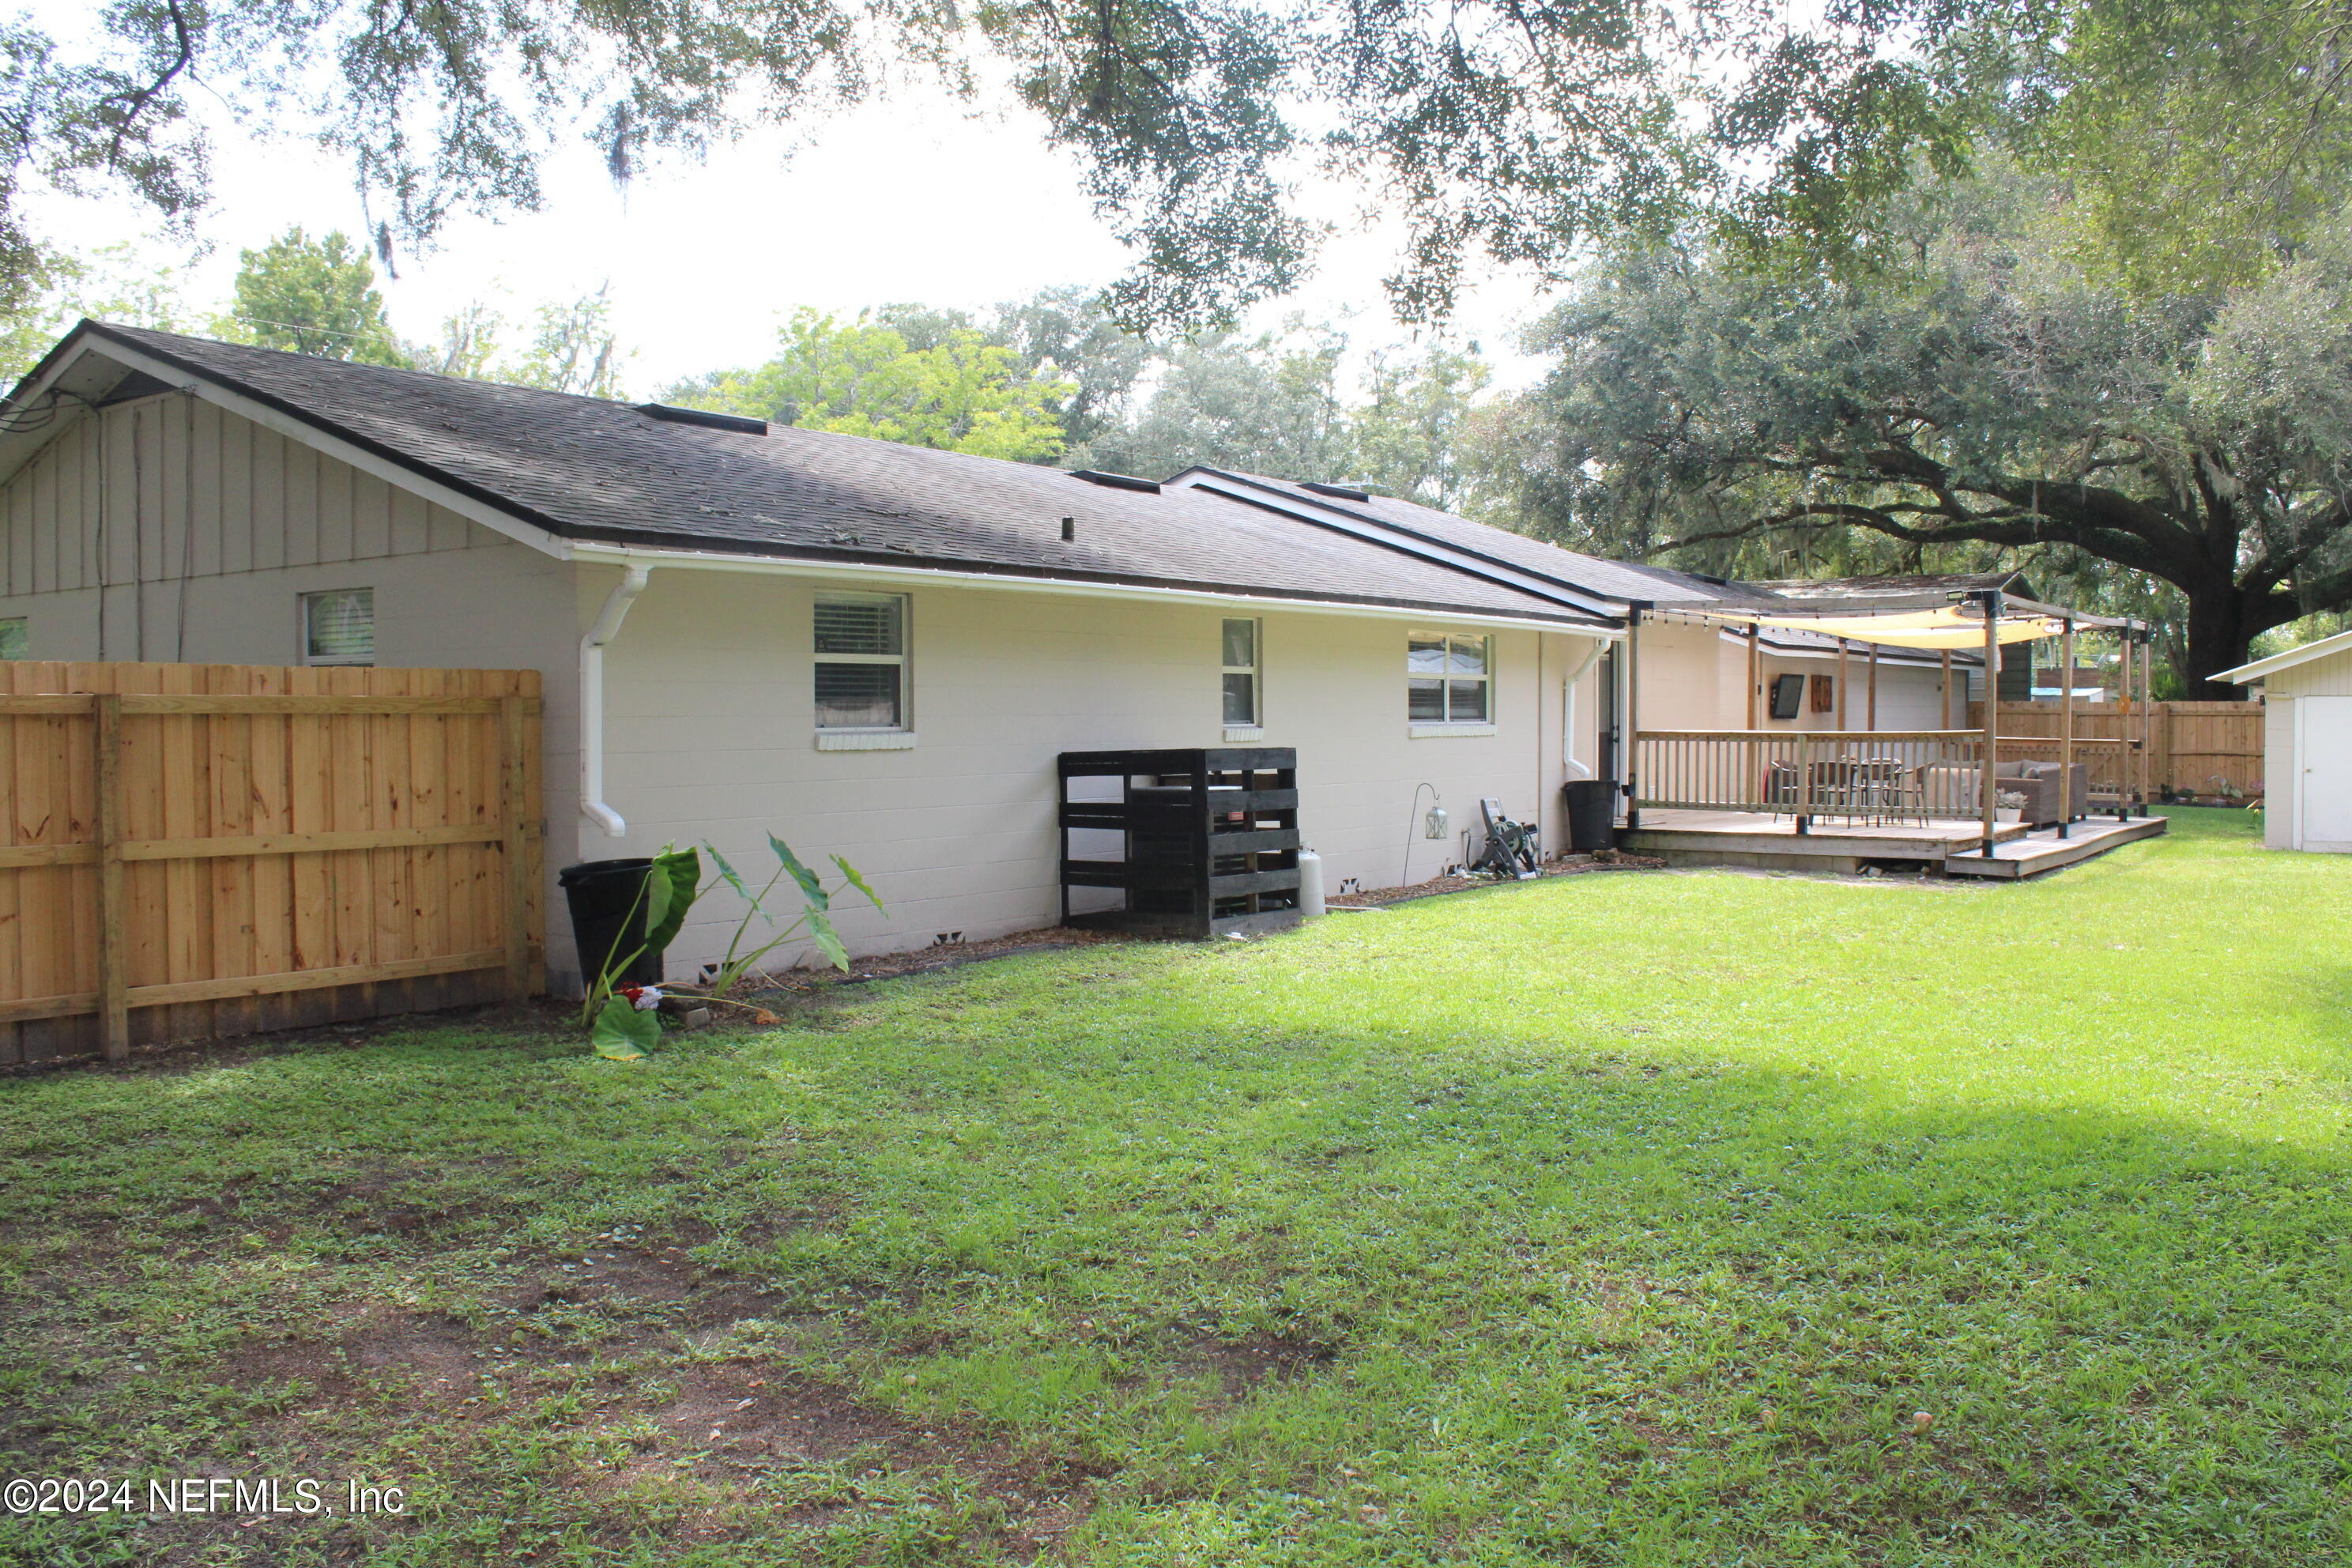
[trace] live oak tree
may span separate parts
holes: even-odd
[[[1229,0],[453,0],[394,6],[348,0],[111,0],[86,35],[61,44],[27,17],[0,24],[0,309],[29,285],[43,254],[22,198],[40,189],[121,192],[184,220],[206,196],[205,131],[189,109],[200,83],[245,132],[305,133],[351,159],[381,262],[427,239],[453,211],[499,213],[540,202],[541,161],[567,135],[591,141],[621,179],[664,153],[690,156],[756,122],[803,123],[907,70],[929,71],[958,89],[1001,77],[1034,112],[1045,138],[1075,152],[1109,224],[1139,258],[1113,294],[1118,318],[1137,330],[1197,329],[1297,282],[1320,237],[1297,199],[1306,184],[1360,179],[1408,235],[1390,290],[1407,319],[1442,318],[1480,254],[1561,277],[1591,235],[1630,224],[1658,232],[1696,223],[1759,256],[1787,247],[1864,262],[1879,258],[1862,215],[1923,169],[1955,174],[1988,134],[2076,185],[2084,239],[2135,289],[2242,279],[2289,261],[2352,160],[2345,0],[2234,0],[2230,5],[2102,0],[1849,0],[1826,7],[1738,0],[1380,0],[1335,6],[1266,6]]]
[[[1517,408],[1510,471],[1523,523],[1565,542],[1648,554],[1702,570],[1762,541],[1805,541],[1816,555],[1885,558],[1888,545],[1914,570],[2028,558],[2157,607],[2177,595],[2179,673],[2193,696],[2234,697],[2209,677],[2245,659],[2252,637],[2305,616],[2352,608],[2352,225],[2340,216],[2279,270],[2233,288],[2139,297],[2083,267],[2048,186],[2014,175],[1942,187],[1930,200],[1893,205],[1873,221],[1915,256],[1910,267],[1862,279],[1755,271],[1705,243],[1621,247],[1548,322],[1545,339],[1561,355],[1555,374]]]

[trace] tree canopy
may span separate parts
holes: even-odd
[[[406,365],[411,362],[390,324],[371,260],[344,234],[335,230],[313,241],[299,225],[261,248],[241,251],[232,310],[221,324],[224,335],[268,348],[364,363]]]
[[[1138,330],[1197,329],[1293,285],[1309,266],[1318,233],[1301,213],[1302,185],[1356,180],[1408,230],[1391,294],[1407,320],[1442,318],[1478,255],[1566,277],[1592,237],[1628,225],[1656,233],[1697,223],[1761,256],[1785,248],[1870,259],[1873,205],[1926,171],[1955,174],[1990,136],[2075,188],[2084,243],[2133,288],[2242,280],[2291,260],[2352,163],[2344,0],[2258,0],[2151,5],[2131,0],[1874,0],[1815,8],[1783,0],[1454,0],[1275,8],[1218,0],[1057,0],[961,7],[931,0],[449,0],[430,6],[120,0],[69,49],[26,18],[0,26],[0,292],[27,285],[41,254],[20,198],[31,189],[120,190],[181,219],[205,199],[205,144],[188,94],[202,82],[251,131],[306,134],[351,158],[381,261],[427,239],[454,210],[499,213],[540,202],[540,163],[563,136],[586,137],[622,179],[661,153],[692,155],[758,121],[801,124],[907,70],[928,70],[960,91],[1006,76],[1053,143],[1075,151],[1108,222],[1139,259],[1113,293],[1118,319]]]
[[[2352,225],[2340,218],[2281,270],[2228,289],[2142,298],[2081,263],[2042,181],[2015,174],[1954,184],[1888,206],[1877,221],[1915,253],[1909,268],[1858,279],[1760,275],[1710,245],[1626,245],[1598,268],[1544,329],[1559,368],[1516,413],[1517,507],[1527,526],[1575,545],[1758,575],[1811,574],[1827,564],[1955,568],[2001,555],[2137,609],[2157,608],[2179,626],[2179,669],[2190,686],[2244,659],[2252,637],[2310,614],[2352,608]]]
[[[1013,351],[969,326],[918,321],[919,346],[897,325],[866,317],[847,321],[804,308],[795,312],[780,332],[777,355],[755,368],[719,373],[682,384],[666,395],[673,401],[765,418],[801,427],[858,435],[971,454],[1024,461],[1051,458],[1063,450],[1064,439],[1050,405],[1074,390],[1070,384],[1021,366]]]

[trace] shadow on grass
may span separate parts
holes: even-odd
[[[509,1336],[499,1294],[572,1257],[667,1237],[750,1281],[755,1322],[802,1325],[698,1346],[613,1324],[614,1404],[681,1354],[816,1373],[882,1417],[1037,1447],[1092,1476],[1067,1550],[1108,1560],[1417,1561],[1475,1546],[1482,1561],[2322,1562],[2345,1552],[2348,1175],[2336,1127],[2288,1144],[2050,1093],[2040,1104],[1971,1108],[1939,1081],[1906,1097],[1899,1073],[1769,1068],[1598,1026],[1599,1044],[1494,1037],[1463,1016],[1377,1030],[1339,1027],[1317,1000],[1228,1006],[1236,973],[1264,991],[1272,950],[1067,956],[874,991],[823,1030],[681,1042],[636,1070],[458,1037],[283,1055],[163,1081],[94,1075],[10,1086],[0,1104],[11,1183],[3,1208],[13,1458],[116,1471],[184,1461],[194,1411],[207,1454],[260,1435],[313,1455],[378,1453],[415,1414],[353,1394],[330,1409],[209,1405],[202,1392],[254,1324],[318,1339],[383,1302],[465,1323],[465,1353]],[[436,1441],[412,1452],[446,1484],[412,1561],[465,1562],[486,1476],[503,1502],[605,1535],[649,1527],[590,1483],[593,1453],[625,1423],[533,1414],[552,1457],[514,1479],[510,1430],[435,1410]],[[841,1524],[833,1499],[724,1515],[723,1540],[797,1542]],[[2229,1065],[2227,1090],[2252,1107],[2273,1088],[2260,1063]],[[919,1486],[867,1521],[888,1529],[944,1504]],[[968,1521],[949,1536],[982,1559],[1003,1543]],[[1282,1374],[1235,1380],[1252,1345]],[[767,1483],[748,1472],[719,1489],[741,1502]]]

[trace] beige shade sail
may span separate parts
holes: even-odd
[[[1796,616],[1754,612],[1715,610],[1701,612],[1706,617],[1899,647],[1927,649],[1981,649],[1986,636],[1982,616],[1965,615],[1958,605],[1881,615],[1851,615],[1830,616]],[[2036,614],[2002,616],[1997,625],[1997,639],[2003,646],[2062,635],[2064,624],[2056,617]]]

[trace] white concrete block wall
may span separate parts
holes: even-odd
[[[772,829],[814,866],[839,852],[867,875],[887,905],[879,916],[859,900],[839,908],[844,935],[861,952],[919,947],[950,931],[974,940],[1052,923],[1056,919],[1055,759],[1062,751],[1223,745],[1218,623],[1234,609],[954,586],[910,591],[910,751],[818,752],[814,721],[812,613],[819,584],[807,578],[656,569],[607,655],[606,798],[631,824],[625,841],[590,832],[577,841],[582,858],[651,853],[666,843],[713,842],[746,874],[773,868],[764,836]],[[1559,830],[1561,682],[1588,638],[1497,629],[1494,732],[1414,739],[1406,720],[1406,639],[1412,626],[1481,631],[1433,617],[1377,617],[1264,608],[1262,743],[1298,750],[1303,837],[1324,857],[1328,885],[1396,883],[1410,840],[1416,879],[1460,856],[1458,838],[1436,845],[1419,837],[1416,785],[1434,784],[1456,827],[1475,825],[1481,795]],[[723,949],[740,903],[722,893],[698,911],[671,954],[680,976]],[[592,618],[617,570],[582,570],[581,615]],[[1593,701],[1580,710],[1583,759],[1592,758]]]

